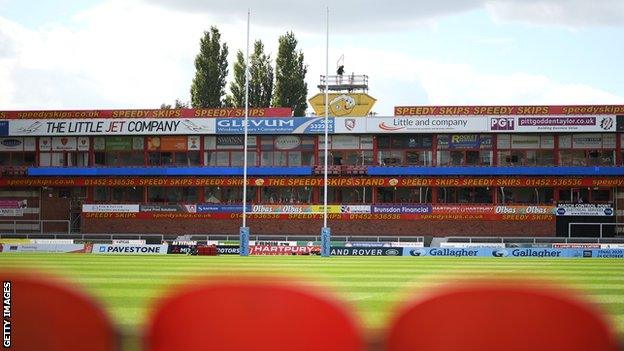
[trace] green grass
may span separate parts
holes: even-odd
[[[29,267],[60,275],[82,286],[103,304],[117,324],[134,334],[144,323],[154,299],[165,293],[171,284],[204,275],[259,275],[263,276],[284,275],[298,279],[310,280],[326,289],[334,292],[338,297],[352,305],[366,327],[377,328],[383,326],[393,311],[407,295],[417,295],[431,286],[443,282],[466,278],[509,277],[526,277],[547,280],[582,291],[591,300],[601,305],[613,318],[620,333],[624,335],[624,259],[514,259],[379,257],[334,257],[327,259],[317,257],[271,256],[242,258],[237,256],[203,257],[185,256],[123,256],[60,254],[1,254],[0,259],[0,268],[5,269]]]

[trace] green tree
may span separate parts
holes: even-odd
[[[274,71],[271,62],[270,55],[265,54],[263,42],[259,40],[254,43],[254,51],[250,60],[249,104],[253,107],[270,107],[273,94],[273,89]]]
[[[189,108],[189,102],[185,102],[179,99],[176,99],[174,104],[173,106],[170,104],[164,104],[166,103],[161,104],[160,109],[174,109]]]
[[[250,58],[249,103],[249,107],[270,107],[273,93],[273,86],[274,72],[271,63],[270,55],[265,54],[263,42],[259,40],[254,43],[254,51]],[[235,107],[244,107],[245,101],[245,61],[243,53],[239,50],[237,53],[237,59],[234,65],[234,79],[230,86],[231,93],[227,99],[227,103]]]
[[[291,107],[295,116],[304,116],[307,106],[307,85],[305,81],[305,76],[307,72],[307,65],[304,64],[304,53],[300,50],[296,51],[297,41],[292,32],[288,32],[279,38],[279,46],[276,60],[275,77],[275,89],[273,99],[273,105],[280,107]]]
[[[228,48],[226,43],[221,44],[221,35],[216,27],[212,26],[209,31],[204,31],[204,36],[200,41],[200,51],[195,60],[196,73],[191,86],[191,103],[194,108],[218,108],[223,106],[223,99],[225,92],[226,78],[228,74],[228,64],[227,60]]]
[[[236,60],[233,66],[234,78],[230,85],[230,93],[226,99],[226,106],[231,107],[245,107],[245,66],[246,66],[244,54],[241,50],[238,50],[236,57]]]

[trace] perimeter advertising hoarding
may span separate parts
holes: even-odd
[[[613,216],[615,212],[611,204],[558,204],[556,210],[557,216]]]
[[[167,118],[153,119],[138,118],[134,119],[60,119],[38,120],[9,120],[8,136],[67,136],[90,135],[170,135],[215,134],[215,118],[197,118],[193,119],[175,118]]]
[[[138,110],[134,109],[110,110],[50,110],[28,111],[0,111],[0,119],[61,119],[110,118],[173,118],[177,117],[188,118],[227,117],[243,117],[245,114],[245,108],[202,108],[198,109],[142,109]],[[249,108],[247,115],[257,117],[288,117],[292,116],[292,109],[287,107],[273,107],[269,108]]]
[[[324,118],[320,117],[303,117],[281,118],[267,118],[248,118],[248,134],[323,134],[325,131],[325,125]],[[216,118],[216,134],[244,134],[244,119],[240,118]],[[328,132],[334,134],[334,118],[328,118]]]
[[[511,205],[505,206],[485,205],[415,204],[413,205],[328,205],[328,215],[330,220],[448,220],[455,221],[462,220],[505,221],[550,221],[555,219],[555,206],[527,206]],[[154,206],[143,207],[148,211],[132,212],[126,207],[120,207],[123,212],[103,211],[108,207],[98,208],[99,211],[84,212],[84,219],[168,219],[175,220],[198,219],[242,219],[242,207],[234,205],[189,204],[182,206],[159,206],[157,212]],[[295,205],[248,205],[248,215],[250,219],[272,219],[309,220],[322,219],[323,205]]]
[[[461,176],[419,177],[415,176],[393,177],[331,177],[327,178],[330,187],[362,187],[367,186],[390,187],[495,187],[499,186],[510,187],[624,187],[624,177],[587,177],[557,176],[519,177],[515,176],[503,177],[471,177]],[[242,186],[242,177],[178,177],[174,176],[164,177],[148,177],[0,177],[0,187],[59,186],[65,187],[90,186],[107,186],[111,187],[152,186],[168,187],[191,186]],[[277,177],[249,177],[247,184],[251,186],[261,184],[266,187],[276,186],[309,187],[317,186],[322,187],[324,182],[323,177],[297,177],[293,178]],[[226,205],[207,203],[206,206],[229,206]]]
[[[162,255],[167,254],[168,250],[168,245],[165,244],[161,245],[120,245],[98,244],[94,244],[92,253],[97,254],[116,254],[139,255]]]
[[[136,204],[82,204],[82,212],[89,213],[93,212],[106,213],[114,212],[115,213],[135,213],[140,212],[140,205]]]
[[[56,244],[52,243],[33,243],[31,244],[0,244],[0,252],[7,253],[30,252],[60,253],[84,253],[87,245],[83,244],[79,244],[59,243]]]
[[[477,257],[518,258],[624,258],[624,249],[573,249],[527,248],[432,248],[403,249],[403,256],[424,257]]]
[[[394,113],[396,116],[451,115],[484,116],[485,115],[519,115],[523,116],[542,115],[605,115],[624,114],[624,105],[556,105],[552,106],[544,105],[542,106],[532,105],[530,106],[395,106]]]
[[[504,116],[494,117],[472,116],[435,116],[401,117],[397,116],[385,117],[349,118],[341,117],[335,117],[335,134],[366,133],[481,133],[485,132],[502,133],[517,132],[521,133],[584,132],[616,132],[615,116],[611,115],[598,116],[594,115],[579,115],[577,116]]]
[[[331,247],[330,254],[333,256],[402,256],[403,254],[404,248],[400,247],[386,247],[378,246],[376,247]]]

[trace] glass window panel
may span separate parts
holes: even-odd
[[[230,161],[229,159],[230,153],[226,151],[222,151],[220,152],[215,152],[216,156],[216,166],[230,166]]]
[[[592,189],[592,201],[597,202],[609,202],[611,199],[611,190],[609,189]]]
[[[94,187],[93,194],[93,198],[95,202],[104,202],[108,201],[109,193],[108,193],[111,188],[103,187]]]
[[[58,152],[56,153],[51,153],[51,166],[65,166],[65,157],[63,153],[62,152]]]
[[[128,202],[137,203],[141,203],[143,202],[144,192],[144,188],[142,187],[126,187],[128,188],[124,188],[126,192]]]
[[[301,158],[301,152],[297,151],[291,151],[289,152],[288,153],[288,165],[291,166],[300,166],[302,165]]]
[[[159,187],[149,187],[148,190],[148,202],[157,203],[165,202],[166,201],[165,196],[165,188]]]
[[[10,163],[11,157],[11,153],[7,152],[0,152],[0,165],[9,165]]]
[[[274,166],[287,166],[287,152],[283,151],[275,151],[274,154]]]
[[[150,152],[148,155],[149,165],[153,166],[157,166],[161,164],[160,152]],[[107,161],[108,163],[108,158]]]

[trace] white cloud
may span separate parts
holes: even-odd
[[[175,98],[187,99],[194,70],[193,63],[200,37],[209,24],[217,23],[229,47],[232,60],[236,50],[245,46],[245,21],[222,22],[220,15],[169,11],[165,8],[136,1],[109,0],[78,14],[67,24],[51,23],[36,29],[30,29],[0,16],[0,109],[106,108],[138,108],[157,107],[164,102],[172,103]],[[338,57],[343,51],[347,53],[346,63],[348,71],[370,74],[371,94],[379,100],[375,110],[382,114],[391,114],[395,105],[432,104],[532,104],[623,103],[622,97],[586,85],[558,83],[544,76],[517,73],[506,75],[492,75],[462,64],[424,61],[400,52],[376,50],[364,40],[360,47],[348,47],[331,50],[330,57]],[[324,35],[296,32],[309,69],[307,82],[310,96],[317,92],[318,77],[325,71]],[[277,49],[277,39],[286,29],[253,24],[255,38],[262,39],[274,59]],[[497,36],[496,42],[508,40]]]
[[[486,2],[486,7],[495,19],[502,22],[512,21],[545,25],[562,25],[570,28],[589,26],[622,26],[624,18],[624,0],[595,0],[591,1],[583,0],[493,0]]]
[[[442,0],[433,1],[421,0],[345,0],[327,3],[301,0],[265,0],[260,4],[254,0],[209,1],[203,0],[144,0],[150,3],[160,5],[176,11],[201,12],[222,16],[225,21],[243,17],[247,8],[252,9],[255,19],[264,25],[272,25],[289,26],[298,31],[304,30],[316,32],[324,32],[325,14],[325,6],[330,6],[332,27],[341,32],[373,32],[410,28],[439,17],[473,10],[486,9],[496,18],[501,21],[513,21],[536,24],[575,26],[614,25],[621,26],[624,19],[624,2],[620,0]]]
[[[624,104],[624,97],[613,94],[587,85],[560,83],[542,75],[534,75],[519,72],[507,75],[490,74],[478,71],[468,65],[453,63],[443,63],[419,60],[396,52],[389,52],[358,48],[348,48],[350,64],[355,71],[369,72],[373,88],[381,80],[392,83],[389,85],[382,84],[381,89],[372,90],[371,95],[381,98],[375,109],[382,114],[392,113],[393,106],[423,104],[444,105],[499,104],[544,104],[548,105],[565,104]],[[384,63],[372,66],[369,62]]]

